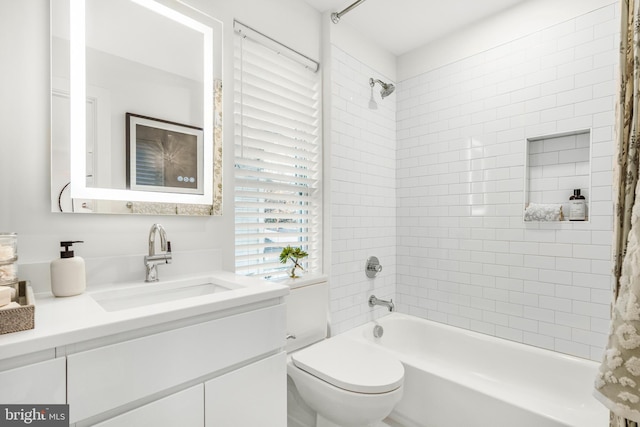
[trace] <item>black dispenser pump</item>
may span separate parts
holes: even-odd
[[[60,242],[61,247],[64,247],[64,251],[61,251],[61,258],[73,258],[74,256],[74,251],[70,249],[74,243],[84,243],[84,241],[64,241]]]

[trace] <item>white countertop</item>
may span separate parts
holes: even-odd
[[[188,279],[198,277],[221,284],[226,283],[239,288],[223,292],[182,299],[118,311],[106,311],[90,296],[94,292],[120,287],[124,285],[103,286],[91,289],[85,293],[74,297],[56,298],[50,293],[40,293],[35,295],[35,329],[0,335],[0,360],[133,330],[250,304],[269,299],[285,296],[289,293],[289,287],[284,284],[272,283],[223,271],[217,271],[209,274],[199,274]]]

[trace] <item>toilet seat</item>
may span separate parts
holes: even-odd
[[[291,354],[291,360],[296,367],[332,385],[348,391],[367,394],[377,394],[390,392],[397,389],[402,385],[404,376],[404,367],[397,359],[384,351],[374,346],[337,336],[320,342]]]

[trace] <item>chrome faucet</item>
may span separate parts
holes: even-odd
[[[379,299],[373,295],[371,295],[368,301],[369,306],[372,307],[378,305],[382,306],[387,307],[390,312],[393,312],[395,309],[395,304],[394,304],[392,299],[388,301],[386,300]]]
[[[172,258],[171,251],[171,243],[167,239],[165,230],[162,225],[157,223],[152,225],[149,234],[149,250],[148,255],[144,257],[144,261],[146,268],[146,273],[145,282],[154,282],[158,281],[157,265],[163,263],[167,264],[171,263]],[[165,253],[156,255],[155,250],[155,241],[156,231],[160,236],[160,244],[161,250]]]

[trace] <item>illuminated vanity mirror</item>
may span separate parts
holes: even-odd
[[[222,194],[221,107],[221,23],[175,1],[163,0],[51,0],[51,207],[53,212],[76,212],[187,215],[220,215]]]

